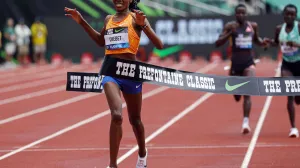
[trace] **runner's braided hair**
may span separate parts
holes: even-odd
[[[141,0],[132,0],[132,1],[129,6],[129,10],[133,12],[133,10],[140,10],[137,5],[140,1]]]

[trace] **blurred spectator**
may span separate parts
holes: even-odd
[[[2,33],[0,29],[0,56],[1,56],[2,53]],[[3,57],[0,57],[0,67],[1,69],[2,65],[2,64],[4,60],[1,58]]]
[[[19,21],[19,23],[15,26],[15,30],[17,38],[18,54],[18,60],[20,64],[20,65],[24,65],[25,61],[25,59],[29,54],[29,50],[30,40],[31,32],[28,26],[24,23],[24,19],[22,17]]]
[[[6,62],[4,66],[7,68],[11,68],[16,66],[12,61],[13,55],[15,54],[16,50],[16,36],[14,28],[14,22],[12,18],[10,18],[7,20],[7,24],[4,28],[3,35],[4,39],[4,43],[3,45],[5,50],[6,58]]]
[[[2,47],[2,33],[0,29],[0,50]]]
[[[36,63],[41,64],[45,63],[45,59],[46,45],[47,37],[48,33],[46,25],[41,22],[41,18],[39,17],[37,17],[35,21],[32,25],[31,27],[33,46],[34,54],[33,56],[34,60]]]

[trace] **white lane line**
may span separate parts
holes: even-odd
[[[1,160],[2,160],[18,153],[34,146],[46,141],[54,138],[72,130],[82,126],[110,114],[110,110],[108,108],[108,110],[93,116],[87,119],[81,121],[73,125],[67,127],[61,130],[54,133],[43,138],[26,145],[10,152],[1,156],[0,159]],[[143,100],[153,96],[171,88],[163,86],[143,94]],[[218,65],[214,63],[212,67],[211,63],[203,68],[206,70],[201,72],[204,73],[216,67]],[[185,64],[184,64],[178,64],[178,67],[174,68],[177,69],[181,69],[179,68],[185,66]],[[122,103],[122,108],[126,107],[126,103]],[[207,67],[208,66],[211,68],[209,70]]]
[[[242,163],[241,168],[247,168],[251,159],[254,149],[262,127],[266,116],[268,111],[271,104],[271,103],[273,96],[268,96],[265,103],[260,116],[253,135],[250,143],[246,154]],[[279,68],[276,72],[275,77],[279,77],[280,73],[280,72]],[[280,66],[279,64],[278,66]]]
[[[162,150],[168,150],[172,149],[174,150],[179,149],[177,150],[184,149],[192,149],[190,150],[197,149],[213,149],[238,148],[242,148],[249,147],[246,145],[192,145],[172,146],[155,146],[147,145],[148,150],[149,149]],[[71,147],[69,148],[32,148],[24,150],[24,152],[57,152],[64,151],[62,152],[71,151],[109,151],[109,148],[105,147]],[[300,146],[300,145],[286,144],[264,144],[262,145],[257,145],[257,148],[288,148],[292,147],[299,148]],[[120,150],[129,150],[133,148],[131,147],[120,147],[119,151]],[[0,149],[0,152],[10,152],[14,150],[4,149]]]
[[[35,87],[43,85],[50,84],[62,81],[66,81],[66,74],[64,74],[56,77],[54,77],[47,79],[43,79],[36,81],[24,83],[21,84],[17,84],[10,86],[2,88],[0,88],[0,93],[3,93],[13,91],[24,89]],[[85,70],[82,72],[93,71],[97,69],[93,69],[89,70]]]
[[[63,106],[79,101],[98,95],[97,93],[91,93],[93,94],[82,95],[75,97],[62,101],[46,106],[36,109],[17,115],[1,120],[0,121],[0,125],[4,124],[20,119],[31,116],[32,115],[48,111],[49,110]],[[41,96],[52,93],[65,90],[65,85],[61,85],[61,86],[44,90],[31,93],[15,97],[6,99],[0,101],[0,105],[2,105],[27,99],[33,98],[34,97]],[[173,67],[177,68],[181,68],[185,66],[185,64],[177,64]]]
[[[65,74],[64,76],[60,77],[55,77],[44,80],[46,79],[44,79],[37,81],[25,83],[13,85],[11,86],[0,88],[0,93],[3,93],[13,91],[24,89],[35,87],[43,85],[55,83],[61,81],[66,80]]]
[[[19,70],[12,72],[8,72],[4,74],[1,74],[0,79],[14,77],[18,75],[22,75],[20,76],[26,75],[37,72],[40,72],[38,73],[45,71],[51,70],[57,68],[58,68],[58,66],[48,65],[46,66],[35,66],[28,69],[21,70],[20,68]]]
[[[83,65],[74,65],[74,66],[67,68],[57,70],[48,72],[40,73],[34,75],[27,77],[29,76],[18,76],[18,74],[15,78],[4,80],[4,79],[0,81],[0,85],[9,84],[17,82],[19,82],[31,80],[44,78],[48,77],[52,77],[52,76],[65,74],[69,71],[79,70],[86,69],[87,67]]]
[[[28,99],[34,98],[35,97],[42,96],[53,93],[61,91],[64,91],[65,89],[65,84],[63,85],[59,85],[61,86],[54,87],[47,89],[40,90],[35,92],[25,94],[18,96],[5,99],[1,100],[0,101],[0,106],[3,105],[16,102],[21,101]],[[44,81],[46,81],[45,79]]]
[[[73,125],[67,127],[50,135],[24,146],[10,152],[0,157],[0,160],[2,160],[13,155],[25,150],[43,142],[54,138],[63,134],[74,129],[82,126],[110,114],[110,110],[109,109],[107,110],[87,119],[81,121]],[[146,93],[145,95],[144,93],[143,99],[145,99],[161,92],[168,89],[167,87],[160,87],[156,89]],[[126,103],[122,103],[122,108],[126,107]]]
[[[0,101],[0,106],[3,105],[16,102],[21,101],[32,98],[45,95],[52,93],[53,93],[65,90],[65,85],[59,85],[61,86],[50,88],[45,90],[41,90],[39,91],[26,94],[14,97],[9,98],[1,100]]]
[[[212,93],[206,93],[198,99],[192,104],[177,115],[168,122],[161,127],[149,136],[146,138],[145,142],[147,143],[151,141],[153,139],[159,135],[164,131],[175,123],[186,115],[190,112],[194,110],[194,109],[205,101],[214,94]],[[117,164],[119,164],[131,155],[136,151],[138,150],[138,145],[136,145],[136,146],[123,155],[117,160]]]
[[[32,110],[28,112],[22,113],[18,115],[13,116],[2,120],[0,120],[0,125],[2,125],[16,120],[31,116],[36,114],[45,112],[50,110],[53,109],[67,105],[73,103],[83,100],[99,95],[100,94],[94,93],[87,93],[89,94],[85,94],[74,97],[66,100],[62,101],[46,106],[36,109]]]

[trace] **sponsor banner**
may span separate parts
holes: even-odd
[[[139,50],[145,54],[147,59],[154,53],[162,58],[169,56],[171,57],[178,58],[181,52],[190,52],[193,58],[198,56],[202,56],[208,59],[210,55],[213,51],[220,51],[223,57],[226,58],[227,54],[226,50],[227,44],[219,48],[215,47],[214,43],[221,32],[225,24],[230,21],[235,20],[235,16],[206,16],[196,17],[154,17],[148,18],[154,31],[163,42],[165,46],[163,50],[157,50],[146,35],[142,33]],[[51,34],[47,40],[47,46],[49,54],[54,53],[60,53],[66,58],[70,58],[75,62],[80,62],[80,55],[85,52],[90,52],[97,57],[104,57],[104,47],[99,47],[84,31],[81,26],[77,25],[73,20],[65,17],[45,17],[45,23]],[[248,16],[248,20],[257,22],[259,26],[259,33],[262,38],[265,37],[274,38],[275,27],[283,22],[281,15],[261,15],[259,16]],[[258,46],[254,45],[255,55],[271,56],[275,59],[279,48],[270,48],[266,51]],[[90,22],[101,22],[100,27],[94,27],[95,30],[101,30],[103,23],[103,19],[97,20],[87,17],[86,20]],[[73,31],[66,31],[71,27]],[[57,29],[57,25],[60,25],[60,29]],[[265,24],[267,19],[268,24]]]
[[[210,44],[214,44],[218,37],[222,33],[224,23],[223,19],[219,18],[186,18],[174,19],[168,18],[170,19],[159,19],[155,21],[153,19],[152,26],[156,33],[165,45],[189,45]],[[147,36],[143,33],[141,40],[141,45],[148,45],[151,43]]]
[[[293,96],[300,95],[300,78],[291,77],[287,78],[263,77],[249,77],[227,76],[221,76],[197,73],[190,72],[167,68],[140,62],[126,60],[110,57],[106,57],[99,73],[90,73],[68,72],[67,87],[67,91],[99,92],[102,92],[101,80],[103,76],[110,76],[123,79],[127,79],[142,82],[186,90],[189,90],[205,92],[210,92],[220,94],[249,95],[256,96]]]

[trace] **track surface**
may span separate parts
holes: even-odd
[[[247,135],[241,135],[242,115],[242,102],[235,102],[232,95],[226,95],[187,91],[146,84],[143,87],[144,98],[142,112],[142,119],[146,128],[147,146],[149,152],[148,167],[157,168],[169,167],[176,168],[204,167],[209,168],[229,168],[248,167],[254,168],[277,167],[300,167],[299,152],[300,146],[299,139],[290,139],[288,135],[290,127],[287,114],[285,97],[274,97],[267,101],[267,97],[252,97],[252,109],[250,119],[252,132]],[[108,136],[110,117],[107,103],[104,94],[65,92],[66,72],[71,71],[97,72],[101,63],[93,65],[68,65],[57,67],[52,66],[34,67],[12,71],[0,71],[0,168],[105,168],[109,163]],[[137,156],[137,151],[135,138],[128,120],[127,111],[124,103],[123,113],[124,117],[123,128],[123,137],[119,154],[119,167],[127,168],[135,167]],[[196,72],[221,75],[227,75],[228,71],[224,71],[223,67],[228,65],[228,61],[215,64],[210,64],[202,60],[198,60],[191,63],[175,63],[168,61],[158,63],[158,65]],[[256,76],[275,76],[277,66],[277,62],[264,59],[257,66]],[[252,136],[255,130],[262,111],[266,112],[266,118],[260,126],[258,137]],[[254,147],[253,151],[248,151],[251,140]],[[252,141],[256,137],[258,141]],[[295,112],[299,111],[297,106]],[[299,123],[297,117],[295,122]],[[223,102],[226,106],[221,105]]]

